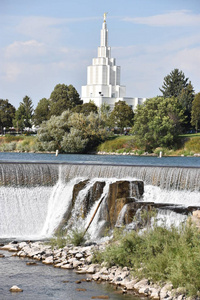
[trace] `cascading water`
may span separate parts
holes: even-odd
[[[66,227],[78,227],[84,229],[87,227],[99,203],[101,203],[88,230],[92,240],[99,235],[106,222],[104,215],[107,203],[106,202],[109,187],[112,183],[122,179],[130,181],[129,192],[128,198],[136,192],[138,187],[131,183],[133,179],[144,180],[144,192],[143,199],[139,201],[174,204],[181,205],[185,207],[192,206],[200,207],[200,168],[194,168],[153,167],[145,166],[124,166],[73,164],[69,164],[27,163],[2,163],[0,166],[0,237],[35,238],[49,237],[56,231],[64,216],[68,221]],[[92,193],[97,190],[98,183],[102,190],[93,202],[90,198],[94,196]],[[84,182],[80,191],[74,197],[74,187],[81,182]],[[164,215],[167,220],[172,219],[172,215],[170,212],[166,213],[161,210],[160,214]],[[118,219],[119,224],[124,217],[125,208],[123,208]],[[88,211],[82,205],[86,200]],[[79,217],[83,214],[84,218]]]
[[[52,192],[52,187],[46,187],[43,186],[39,187],[33,187],[29,188],[25,187],[0,187],[0,237],[3,238],[17,237],[18,238],[35,238],[40,237],[44,222],[45,222],[48,204],[49,199]]]

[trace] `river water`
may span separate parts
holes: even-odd
[[[5,254],[5,258],[0,258],[0,299],[4,300],[15,299],[35,300],[56,299],[78,300],[91,299],[92,296],[105,295],[109,296],[109,299],[118,300],[135,300],[140,299],[134,295],[123,295],[117,294],[113,287],[107,284],[98,284],[94,282],[83,282],[79,285],[75,282],[84,277],[77,274],[73,271],[59,269],[44,265],[38,261],[36,266],[26,266],[27,259],[21,259],[14,257],[9,252],[1,251],[0,252]],[[107,155],[83,155],[59,154],[56,158],[55,154],[14,153],[0,153],[0,164],[6,162],[12,163],[13,162],[49,162],[61,164],[66,163],[70,163],[85,164],[83,163],[106,165],[104,164],[121,165],[153,166],[174,167],[200,167],[200,157],[163,157],[161,158],[145,156]],[[17,285],[23,289],[23,293],[13,294],[9,292],[10,286]],[[166,201],[173,196],[169,196],[169,190],[166,193],[167,196]],[[77,291],[78,287],[86,290],[84,291]],[[158,199],[161,197],[160,190],[158,192]],[[199,203],[199,198],[197,193],[197,204]],[[165,195],[162,195],[163,201]],[[146,193],[148,196],[148,189]],[[193,197],[196,195],[195,191]]]
[[[5,152],[7,153],[0,152],[0,162],[11,162],[9,161],[18,162],[42,162],[65,163],[69,162],[74,163],[105,164],[128,165],[138,165],[161,166],[171,166],[194,167],[200,167],[200,157],[162,157],[162,158],[146,156],[141,156],[119,155],[98,155],[76,154],[59,154],[56,158],[55,154],[28,153],[13,153]]]
[[[87,278],[82,275],[78,275],[73,271],[60,269],[45,265],[38,261],[35,265],[27,265],[25,264],[31,260],[13,257],[11,253],[4,251],[0,251],[6,256],[0,259],[0,299],[3,300],[17,299],[24,300],[43,300],[50,299],[83,300],[90,299],[95,296],[103,295],[108,297],[113,300],[139,300],[140,298],[132,294],[123,295],[118,293],[111,285],[102,283],[101,285],[94,282],[86,282],[81,280]],[[12,293],[8,290],[15,284],[24,290],[20,293]],[[81,281],[81,283],[77,285],[76,281]],[[77,289],[85,289],[81,291],[77,291]]]

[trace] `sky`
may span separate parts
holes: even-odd
[[[31,98],[35,109],[40,99],[44,98],[48,99],[55,86],[60,83],[68,85],[72,84],[81,95],[81,86],[87,84],[87,66],[92,64],[92,59],[97,57],[97,49],[100,44],[100,31],[102,27],[104,12],[107,12],[107,25],[109,32],[108,42],[111,49],[111,57],[116,58],[116,64],[121,67],[121,85],[126,85],[126,97],[154,97],[161,94],[159,90],[162,86],[164,77],[176,68],[183,71],[185,75],[191,82],[196,93],[200,92],[200,0],[83,0],[0,0],[0,99],[8,99],[11,104],[18,108],[20,103],[26,95]]]

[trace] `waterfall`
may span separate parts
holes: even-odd
[[[92,240],[101,235],[102,231],[105,227],[108,219],[105,215],[108,211],[107,197],[108,197],[110,186],[118,180],[124,180],[130,182],[128,194],[126,197],[134,197],[135,194],[139,193],[138,186],[133,184],[133,180],[140,180],[144,181],[144,195],[140,202],[149,203],[153,202],[157,203],[174,204],[186,207],[193,206],[200,207],[200,168],[136,166],[122,165],[118,166],[114,165],[75,164],[35,163],[0,163],[0,238],[9,238],[14,237],[23,239],[28,238],[35,238],[50,237],[58,229],[61,223],[67,229],[76,227],[83,229],[87,227],[99,203],[101,203],[88,230]],[[182,220],[181,215],[177,218],[174,213],[166,210],[159,210],[159,218],[164,215],[167,223],[174,218]],[[116,221],[118,225],[123,223],[125,211],[129,204],[125,203]],[[81,189],[76,191],[77,184],[81,184]]]
[[[20,238],[36,238],[41,236],[41,231],[46,218],[47,209],[49,200],[52,192],[52,187],[40,186],[42,187],[30,187],[32,188],[20,187],[15,188],[13,187],[0,187],[0,238],[9,238],[13,237]]]

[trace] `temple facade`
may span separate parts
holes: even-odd
[[[118,102],[119,100],[124,101],[134,110],[138,105],[142,104],[147,98],[138,98],[126,97],[126,87],[120,84],[120,66],[117,66],[115,58],[111,58],[111,49],[108,45],[108,32],[106,20],[106,14],[104,14],[104,21],[102,25],[100,42],[100,46],[98,48],[98,57],[92,60],[92,65],[87,67],[87,85],[83,86],[82,85],[81,98],[85,104],[92,101],[99,107],[104,103],[108,104],[112,110],[114,108],[115,102]]]

